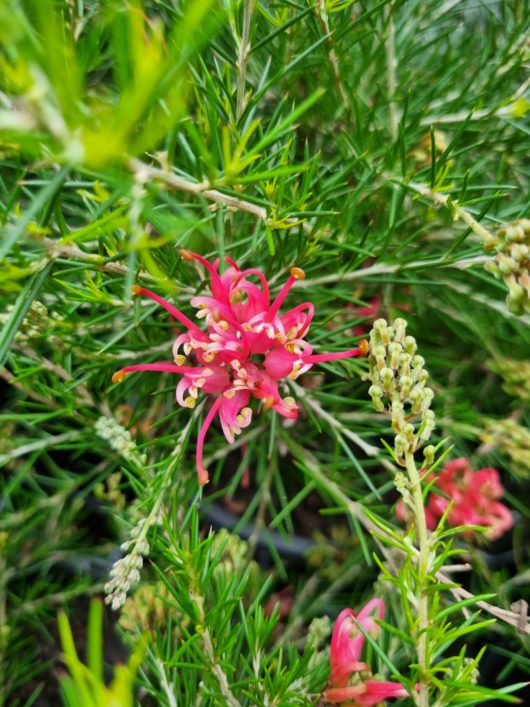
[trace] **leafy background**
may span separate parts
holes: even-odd
[[[264,411],[230,450],[218,429],[211,429],[205,448],[212,479],[202,500],[196,484],[193,449],[201,414],[176,407],[172,378],[140,373],[113,387],[111,374],[123,365],[167,358],[174,336],[174,324],[148,301],[132,300],[131,286],[138,282],[164,295],[188,313],[190,295],[204,288],[201,272],[178,257],[181,247],[262,269],[277,289],[295,263],[307,273],[290,295],[293,304],[310,298],[317,310],[309,341],[328,350],[351,349],[372,324],[364,308],[376,299],[379,317],[405,316],[425,358],[436,395],[437,435],[478,466],[501,468],[507,501],[517,516],[514,532],[495,544],[461,548],[473,568],[461,579],[473,593],[494,592],[501,607],[526,597],[530,434],[527,429],[529,313],[516,316],[505,303],[506,286],[482,268],[489,257],[480,228],[490,233],[528,213],[529,8],[527,2],[316,1],[242,2],[1,0],[0,7],[0,256],[2,394],[0,559],[1,704],[57,704],[58,650],[56,611],[66,608],[82,645],[88,596],[100,596],[111,565],[139,518],[149,518],[150,551],[140,586],[120,622],[126,645],[149,635],[136,683],[145,704],[227,704],[215,673],[203,671],[204,662],[221,665],[242,704],[314,704],[326,682],[326,661],[305,638],[310,620],[362,602],[379,591],[389,604],[387,622],[400,626],[400,603],[379,577],[373,537],[347,504],[352,501],[397,525],[393,508],[397,497],[381,437],[391,442],[386,419],[372,412],[364,361],[352,360],[314,368],[293,388],[303,411],[294,427]],[[528,640],[500,622],[469,638],[470,654],[491,643],[482,665],[483,699],[502,699],[486,689],[504,687],[529,670]],[[412,653],[404,641],[388,635],[383,649],[395,670],[407,673]],[[295,560],[278,551],[278,543],[293,536],[316,544]],[[113,617],[104,640],[108,662],[127,655],[116,638]],[[209,525],[228,525],[232,533],[206,534]],[[248,544],[238,544],[236,533],[246,528]]]

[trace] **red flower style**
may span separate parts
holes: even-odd
[[[294,282],[305,277],[303,270],[293,267],[287,280],[275,298],[271,301],[268,282],[260,270],[253,268],[241,270],[233,260],[225,258],[229,266],[223,273],[219,273],[219,259],[211,263],[201,256],[189,251],[180,251],[183,260],[198,260],[210,274],[211,294],[193,297],[190,304],[198,309],[197,317],[204,320],[206,328],[202,329],[167,301],[149,290],[135,286],[134,294],[143,294],[157,302],[183,326],[185,331],[177,336],[173,349],[174,362],[151,363],[128,366],[114,373],[113,382],[121,381],[127,373],[135,371],[156,371],[182,374],[176,389],[176,399],[180,406],[193,408],[201,391],[214,398],[198,436],[196,455],[199,484],[204,487],[209,478],[202,460],[205,435],[215,416],[219,417],[224,435],[229,443],[252,421],[252,411],[249,405],[252,398],[259,400],[265,409],[273,409],[284,417],[293,419],[298,416],[298,405],[291,396],[281,397],[278,383],[285,378],[295,379],[318,363],[348,358],[367,353],[368,345],[363,341],[357,349],[334,353],[313,353],[313,348],[305,341],[314,313],[313,304],[306,302],[280,314],[280,309]],[[250,277],[256,278],[260,284],[250,281]]]
[[[425,508],[427,526],[431,529],[435,528],[439,519],[446,511],[451,501],[452,505],[447,517],[448,525],[455,526],[478,525],[487,527],[486,537],[491,540],[498,538],[513,526],[513,518],[509,509],[498,500],[503,496],[504,492],[499,473],[495,468],[486,468],[473,471],[467,459],[459,458],[446,464],[443,470],[436,478],[433,489],[443,492],[443,496],[431,493]],[[404,505],[401,500],[396,509],[398,516],[405,520]],[[469,529],[465,534],[472,535],[474,531]],[[426,481],[433,479],[432,474]]]
[[[341,611],[335,623],[331,639],[329,688],[322,694],[326,703],[346,703],[352,707],[368,707],[375,705],[388,698],[409,696],[402,683],[374,680],[367,664],[360,661],[365,638],[358,626],[375,637],[380,628],[374,620],[374,614],[380,620],[384,617],[385,606],[383,600],[375,598],[368,602],[356,617],[353,610],[348,608]]]

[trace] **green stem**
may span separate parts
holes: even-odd
[[[238,120],[241,116],[245,108],[246,103],[245,98],[246,70],[250,51],[250,32],[255,0],[246,0],[244,8],[242,32],[237,61],[238,74],[237,79],[236,112],[236,116]]]
[[[418,576],[417,589],[418,613],[417,649],[420,672],[420,685],[417,704],[421,707],[428,707],[429,703],[428,684],[428,679],[427,675],[429,666],[427,636],[429,625],[429,608],[427,588],[428,580],[428,569],[430,546],[427,529],[421,484],[419,475],[412,452],[405,455],[406,467],[411,484],[418,548],[419,552],[417,567]]]

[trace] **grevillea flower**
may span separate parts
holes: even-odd
[[[173,348],[173,362],[150,363],[128,366],[114,373],[113,382],[121,381],[128,373],[135,371],[155,371],[181,374],[175,393],[179,405],[193,409],[201,392],[211,397],[212,401],[198,436],[196,456],[199,484],[206,485],[209,477],[202,460],[205,435],[214,418],[218,415],[224,435],[229,443],[252,422],[251,398],[260,401],[265,409],[272,409],[284,417],[294,419],[299,415],[296,401],[290,396],[282,397],[279,383],[285,379],[295,379],[315,364],[353,357],[368,352],[368,344],[364,340],[357,349],[334,353],[314,353],[310,344],[305,341],[314,313],[314,306],[308,301],[280,314],[283,303],[295,282],[305,277],[303,270],[293,267],[287,280],[275,298],[271,299],[268,282],[260,270],[253,268],[241,270],[233,260],[226,258],[228,267],[223,273],[219,272],[219,259],[211,263],[201,256],[189,251],[180,251],[184,260],[198,260],[210,275],[211,293],[191,298],[191,305],[197,309],[197,318],[204,320],[205,328],[201,327],[160,296],[144,288],[135,286],[132,292],[149,297],[162,306],[185,330],[176,337]]]
[[[500,481],[499,472],[493,468],[485,468],[475,471],[471,467],[468,460],[464,458],[459,458],[446,464],[442,472],[437,477],[425,508],[427,526],[433,530],[452,501],[452,505],[447,516],[448,525],[455,526],[477,525],[486,527],[486,538],[495,539],[499,537],[513,526],[513,518],[509,509],[498,500],[504,495],[504,489]],[[402,500],[395,509],[398,515],[403,521],[406,515]],[[474,534],[473,530],[463,531],[469,535]],[[435,494],[436,489],[444,495]],[[432,476],[426,480],[432,480]]]
[[[335,623],[331,639],[329,688],[325,691],[323,696],[325,701],[332,704],[345,703],[352,706],[365,707],[378,704],[387,698],[408,696],[408,692],[401,683],[374,680],[369,666],[360,660],[365,640],[365,634],[359,629],[360,625],[364,631],[375,637],[380,629],[374,618],[381,620],[384,616],[385,606],[383,600],[375,598],[368,602],[356,617],[353,610],[348,608],[341,611]]]

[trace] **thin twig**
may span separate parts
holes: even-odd
[[[455,220],[459,218],[465,222],[473,232],[477,234],[483,241],[485,245],[496,241],[495,236],[477,221],[470,213],[448,194],[439,192],[419,183],[409,182],[408,186],[416,191],[423,196],[432,200],[436,205],[440,205],[450,209]]]
[[[451,262],[444,257],[431,260],[420,260],[404,264],[397,263],[393,264],[377,264],[364,268],[339,274],[335,273],[330,275],[313,278],[308,278],[297,282],[298,289],[343,282],[353,281],[375,276],[390,274],[408,270],[420,270],[424,268],[431,268],[436,267],[463,270],[477,264],[482,264],[490,260],[490,256],[482,255]]]
[[[380,449],[366,442],[358,435],[344,425],[335,417],[322,408],[317,400],[309,395],[307,393],[303,387],[291,381],[291,385],[297,397],[306,403],[316,414],[333,428],[337,430],[351,441],[363,451],[368,456],[378,458],[382,466],[395,473],[397,471],[394,465],[386,459],[380,458]]]
[[[129,273],[129,268],[117,262],[108,262],[105,257],[98,254],[88,253],[72,243],[62,243],[47,237],[39,238],[39,242],[43,244],[48,250],[48,258],[45,260],[61,258],[79,260],[91,264],[96,269],[105,272],[123,275]],[[150,273],[144,270],[140,270],[142,277],[149,279],[154,279]]]
[[[200,183],[192,182],[171,172],[150,166],[136,159],[131,159],[128,164],[130,169],[135,173],[137,179],[145,182],[155,180],[162,182],[169,187],[187,193],[203,197],[211,201],[218,203],[235,210],[251,214],[265,222],[269,216],[265,208],[239,198],[227,195],[217,190],[210,188],[210,183],[206,181]]]

